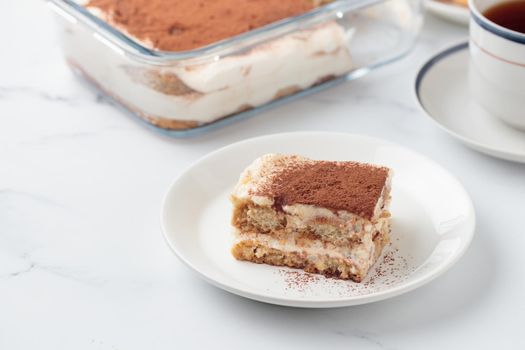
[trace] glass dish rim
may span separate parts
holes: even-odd
[[[339,12],[349,12],[380,3],[386,2],[391,0],[336,0],[331,3],[324,5],[298,16],[289,17],[229,38],[205,46],[190,50],[177,52],[150,49],[110,24],[93,14],[74,0],[47,0],[49,6],[54,7],[55,11],[63,15],[69,16],[85,25],[89,26],[104,39],[109,41],[110,46],[124,54],[143,60],[164,62],[165,61],[182,60],[227,55],[224,51],[230,48],[241,49],[245,46],[249,47],[257,44],[261,41],[265,41],[267,37],[282,36],[328,17],[337,16]]]

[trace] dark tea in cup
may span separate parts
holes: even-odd
[[[525,0],[515,0],[513,1],[508,1],[497,4],[487,9],[483,14],[486,18],[495,23],[510,30],[522,33],[525,33]]]

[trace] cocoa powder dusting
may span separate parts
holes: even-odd
[[[381,194],[389,173],[389,169],[385,167],[379,167],[361,163],[350,162],[313,161],[295,163],[279,172],[264,186],[256,190],[253,194],[273,197],[276,209],[281,209],[283,205],[300,204],[313,205],[334,210],[345,210],[351,213],[359,215],[368,219],[372,218],[376,204]]]
[[[151,42],[154,48],[165,51],[183,51],[198,48],[248,31],[288,17],[295,16],[306,12],[314,8],[314,2],[310,0],[145,0],[90,0],[85,7],[99,9],[108,16],[112,23],[122,28],[140,40]]]
[[[286,286],[285,288],[288,290],[295,290],[300,292],[304,292],[310,289],[311,285],[320,281],[325,278],[322,276],[309,273],[303,271],[299,271],[291,269],[280,269],[279,274],[284,277],[284,279]]]
[[[324,292],[335,296],[343,297],[363,295],[367,295],[384,289],[393,286],[399,285],[409,277],[415,269],[409,261],[413,257],[401,255],[400,250],[391,244],[385,250],[384,254],[380,257],[363,282],[359,283],[328,278],[321,275],[316,275],[293,269],[279,269],[278,273],[283,279],[285,291],[292,292],[298,292],[302,294],[309,294],[313,293],[321,287]]]

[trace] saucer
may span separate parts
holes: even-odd
[[[437,16],[441,18],[458,24],[468,26],[470,18],[470,16],[468,8],[458,5],[441,1],[435,0],[427,0],[425,3],[425,7],[432,13]]]
[[[161,224],[165,239],[177,257],[194,272],[213,285],[240,296],[268,303],[305,308],[321,308],[357,305],[387,299],[415,289],[431,281],[454,265],[467,249],[474,234],[475,216],[471,200],[461,184],[442,167],[420,154],[390,142],[365,136],[339,133],[313,132],[298,132],[263,136],[239,142],[217,150],[198,160],[176,179],[167,191],[162,207]],[[232,208],[229,196],[243,169],[255,159],[265,153],[279,153],[298,154],[315,159],[338,160],[352,160],[384,165],[393,169],[392,196],[392,220],[391,243],[362,283],[332,279],[306,273],[300,270],[236,261],[230,253],[233,242],[230,221]]]
[[[495,157],[518,162],[525,163],[525,133],[514,129],[490,114],[470,98],[468,87],[468,68],[469,60],[468,43],[463,43],[447,49],[436,55],[423,65],[416,78],[415,89],[417,98],[423,110],[444,130],[468,146],[478,151]]]

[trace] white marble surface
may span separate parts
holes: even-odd
[[[430,17],[414,52],[407,58],[362,79],[266,112],[246,121],[194,139],[172,140],[153,134],[90,91],[75,79],[62,61],[54,24],[42,0],[0,1],[0,34],[2,41],[0,81],[0,349],[150,349],[239,348],[365,349],[524,348],[525,284],[523,277],[525,233],[521,225],[525,211],[525,166],[493,159],[469,150],[438,129],[419,110],[413,95],[414,78],[419,66],[434,52],[466,37],[466,29]],[[189,163],[212,150],[238,140],[263,134],[295,130],[334,130],[378,136],[418,150],[445,166],[463,182],[475,201],[479,226],[474,242],[464,258],[450,272],[421,289],[387,301],[352,308],[329,310],[306,310],[277,307],[246,300],[210,286],[191,273],[170,253],[159,231],[159,206],[166,187]]]

